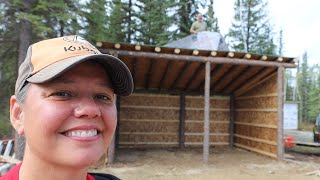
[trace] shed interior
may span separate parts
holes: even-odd
[[[271,157],[281,159],[283,154],[282,145],[282,125],[284,68],[295,68],[295,58],[289,58],[234,52],[213,51],[182,49],[103,42],[98,42],[97,46],[102,53],[111,54],[118,57],[127,65],[133,76],[135,87],[134,92],[131,96],[118,98],[118,125],[115,142],[117,148],[191,147],[203,147],[205,143],[204,134],[206,127],[204,119],[205,115],[205,106],[209,105],[209,146],[234,146]],[[209,104],[205,104],[205,85],[208,78],[210,95]],[[210,72],[206,72],[206,67],[208,63]]]

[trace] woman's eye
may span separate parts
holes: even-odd
[[[105,95],[98,95],[97,94],[96,99],[106,101],[110,101],[111,99],[109,96]]]
[[[60,92],[56,92],[52,94],[52,96],[65,97],[71,97],[71,94],[67,92],[62,91]]]

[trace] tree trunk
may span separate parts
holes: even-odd
[[[30,21],[21,18],[20,23],[19,39],[18,62],[18,67],[23,62],[26,56],[27,50],[30,45],[31,45],[32,41],[32,25]],[[25,147],[25,138],[21,136],[17,135],[16,136],[15,151],[15,155],[17,159],[22,160],[23,158]],[[23,12],[28,13],[30,12],[35,1],[36,0],[23,0],[23,6],[21,10]]]

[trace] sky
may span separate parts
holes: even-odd
[[[307,51],[308,55],[308,62],[312,64],[320,64],[320,0],[268,0],[268,12],[271,24],[275,32],[279,33],[282,28],[283,32],[283,44],[284,42],[283,56],[296,58],[302,61],[302,54]],[[214,0],[215,13],[218,20],[220,31],[223,36],[227,33],[231,25],[234,13],[234,0]]]

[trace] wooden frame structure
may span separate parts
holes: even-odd
[[[181,49],[102,42],[97,42],[97,46],[102,53],[111,54],[120,58],[129,68],[134,79],[135,91],[133,96],[121,99],[119,111],[119,130],[114,141],[109,158],[113,159],[115,147],[172,147],[203,146],[203,156],[204,162],[208,162],[209,150],[210,146],[225,145],[234,146],[282,160],[283,156],[283,146],[282,142],[283,134],[282,126],[283,122],[283,92],[284,68],[296,68],[295,58],[288,58],[236,52],[210,51]],[[203,117],[202,121],[199,116]]]

